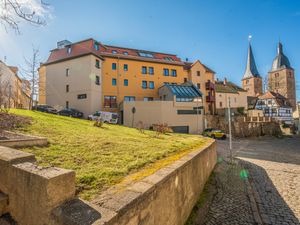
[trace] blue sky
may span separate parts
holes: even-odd
[[[45,61],[51,49],[55,48],[57,41],[67,39],[74,42],[91,37],[107,44],[176,54],[183,59],[187,58],[192,61],[198,59],[217,72],[217,77],[221,79],[225,76],[239,85],[244,72],[247,52],[248,35],[252,34],[252,45],[258,69],[262,76],[266,75],[276,54],[276,49],[279,38],[284,46],[284,50],[296,72],[297,85],[300,89],[300,0],[211,0],[207,1],[193,0],[79,0],[48,0],[47,2],[52,5],[52,17],[46,27],[40,28],[22,24],[21,35],[16,35],[10,30],[8,34],[0,28],[0,58],[2,59],[6,56],[8,64],[23,66],[24,57],[30,56],[32,44],[40,48],[41,61]],[[300,100],[300,90],[298,90],[298,100]]]

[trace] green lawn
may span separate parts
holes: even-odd
[[[93,122],[85,120],[70,118],[38,112],[25,110],[10,110],[11,113],[32,117],[33,121],[32,125],[22,128],[21,132],[47,137],[50,143],[48,147],[38,147],[21,149],[35,154],[40,165],[48,165],[76,170],[76,175],[77,189],[81,197],[88,199],[105,189],[121,181],[125,176],[142,168],[163,158],[175,158],[176,155],[182,155],[199,147],[207,140],[202,137],[194,135],[174,134],[161,135],[156,137],[155,132],[147,131],[144,134],[136,129],[129,128],[122,126],[105,124],[102,128],[94,127]]]

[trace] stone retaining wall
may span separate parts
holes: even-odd
[[[52,168],[43,168],[36,165],[34,155],[9,148],[0,146],[0,193],[5,196],[7,196],[7,200],[2,202],[2,207],[0,209],[0,216],[6,213],[10,213],[13,218],[17,221],[19,225],[52,225],[51,221],[53,220],[51,216],[52,210],[67,201],[74,198],[75,194],[75,174],[73,171],[51,167]],[[6,205],[3,205],[5,201]]]
[[[75,173],[69,170],[54,168],[42,168],[36,165],[34,155],[5,147],[0,147],[0,216],[7,212],[21,225],[120,225],[183,225],[197,201],[216,163],[217,158],[215,141],[208,139],[207,144],[200,149],[192,152],[171,164],[159,170],[153,174],[136,182],[130,182],[112,187],[97,198],[90,202],[75,198]]]
[[[57,208],[54,214],[60,225],[73,225],[78,224],[78,218],[82,219],[79,224],[98,225],[184,225],[192,209],[196,203],[216,163],[217,158],[215,142],[211,140],[202,148],[187,155],[172,164],[161,169],[149,176],[137,182],[126,185],[121,185],[113,187],[91,202],[87,203],[76,201],[70,202],[61,207]],[[86,204],[100,214],[95,213],[91,216],[91,210],[86,210]],[[89,216],[85,216],[88,211]]]
[[[234,137],[238,137],[242,138],[247,137],[256,137],[265,135],[278,136],[282,134],[279,123],[275,121],[267,122],[261,122],[257,121],[257,122],[245,120],[244,116],[235,116],[233,117],[232,118],[232,134]],[[224,116],[212,115],[207,115],[206,117],[207,123],[207,127],[210,128],[215,128],[223,130],[227,133],[229,133],[228,128],[228,120]]]
[[[45,146],[49,143],[48,142],[47,138],[28,135],[18,134],[23,138],[19,138],[10,140],[0,140],[0,146],[3,146],[13,148],[27,147],[36,146]],[[7,131],[6,131],[7,133],[9,132]],[[12,133],[11,131],[10,133]]]

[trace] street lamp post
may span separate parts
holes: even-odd
[[[228,99],[228,115],[229,131],[229,143],[230,157],[231,164],[233,159],[231,158],[233,157],[232,154],[232,139],[231,124],[231,117],[230,102],[230,96]]]

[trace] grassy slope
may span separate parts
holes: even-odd
[[[22,129],[22,132],[29,133],[35,135],[47,137],[51,144],[46,147],[25,148],[24,151],[31,152],[35,154],[40,164],[60,167],[75,170],[77,179],[77,188],[80,192],[81,197],[85,198],[89,198],[98,193],[102,190],[118,182],[131,171],[134,171],[148,164],[168,156],[174,157],[175,154],[183,155],[183,152],[189,151],[201,146],[205,142],[204,138],[194,135],[172,134],[162,135],[158,138],[154,136],[155,132],[147,131],[143,134],[136,129],[129,128],[122,126],[105,124],[103,128],[94,127],[92,122],[89,121],[24,110],[11,110],[11,113],[34,117],[33,124]]]

